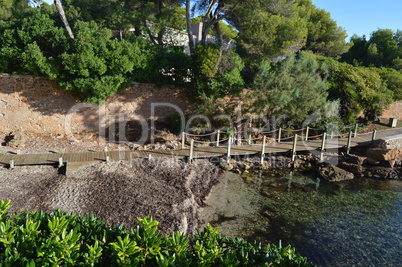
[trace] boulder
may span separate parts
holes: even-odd
[[[365,162],[363,163],[375,166],[377,166],[381,164],[381,161],[373,158],[366,158]]]
[[[349,157],[347,157],[345,161],[348,163],[356,164],[359,165],[363,165],[363,164],[366,159],[366,157],[363,157],[355,155],[349,155]]]
[[[297,169],[302,168],[303,164],[304,166],[305,161],[301,159],[297,158],[293,163],[293,167]]]
[[[229,171],[233,170],[233,165],[230,163],[228,163],[223,161],[221,162],[220,163],[221,168],[227,171]]]
[[[394,169],[385,167],[373,167],[371,168],[366,170],[364,174],[365,176],[369,178],[384,179],[391,179],[395,180],[400,179],[399,175],[398,174]]]
[[[378,148],[372,148],[366,151],[366,156],[370,158],[376,159],[382,161],[388,161],[398,159],[401,154],[401,152],[402,150],[388,149]]]
[[[10,135],[6,137],[6,144],[11,147],[18,147],[22,148],[25,147],[27,140],[27,136],[22,132],[18,131],[8,134]]]
[[[363,171],[364,173],[364,168],[363,166],[358,164],[345,162],[342,162],[338,164],[338,167],[342,169],[357,175],[362,175]]]
[[[320,167],[319,171],[318,172],[321,178],[331,182],[337,182],[346,180],[350,180],[354,179],[354,174],[352,173],[335,166],[331,164],[328,164],[328,165]]]

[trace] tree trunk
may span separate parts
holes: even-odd
[[[54,3],[62,21],[70,37],[70,38],[74,39],[75,38],[72,31],[65,14],[60,0],[54,0]]]
[[[191,25],[190,8],[191,2],[190,0],[186,0],[186,21],[188,36],[189,42],[189,46],[190,54],[192,54],[194,52],[195,46],[194,40],[191,29]]]

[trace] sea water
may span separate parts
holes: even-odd
[[[207,204],[208,206],[202,214],[204,222],[220,228],[221,233],[230,236],[240,236],[250,241],[278,244],[280,240],[283,245],[291,244],[295,247],[297,252],[319,266],[402,266],[402,181],[390,181],[363,179],[334,183],[325,182],[312,175],[295,173],[286,171],[272,171],[263,173],[258,173],[244,177],[231,173],[225,174],[220,185],[212,192]]]

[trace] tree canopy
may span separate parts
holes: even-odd
[[[352,36],[350,44],[352,44],[351,49],[343,55],[342,60],[350,64],[367,66],[384,67],[395,68],[393,69],[402,70],[402,31],[398,30],[395,32],[389,29],[380,29],[373,32],[368,40],[367,40],[365,36],[360,37],[356,35]]]
[[[340,56],[349,50],[350,44],[346,43],[347,34],[345,29],[337,25],[336,21],[331,18],[330,14],[325,10],[316,8],[312,3],[311,0],[301,0],[299,3],[300,16],[307,20],[307,26],[308,30],[306,44],[303,49],[306,50],[312,51],[317,54],[329,57],[336,57]]]
[[[124,89],[133,81],[175,84],[186,87],[190,99],[210,103],[220,97],[237,94],[246,86],[258,96],[253,110],[270,114],[286,113],[290,124],[295,125],[311,113],[313,108],[319,109],[329,101],[339,101],[341,108],[341,116],[345,122],[352,122],[360,111],[364,110],[366,119],[376,119],[391,101],[402,99],[402,32],[380,29],[374,32],[368,40],[364,37],[353,36],[348,44],[346,40],[346,31],[336,23],[328,12],[315,6],[311,0],[250,0],[244,1],[224,0],[154,0],[150,1],[138,0],[111,1],[107,0],[56,0],[57,7],[39,1],[15,0],[2,0],[0,4],[0,72],[42,75],[57,80],[60,85],[71,91],[81,100],[100,103],[110,95]],[[202,21],[202,40],[196,44],[192,35],[191,25]],[[184,47],[187,39],[189,44],[187,51]],[[216,38],[205,38],[211,33]]]
[[[297,58],[292,54],[281,60],[275,63],[264,61],[259,65],[259,71],[256,75],[253,86],[252,97],[256,99],[252,104],[251,110],[257,113],[261,112],[268,118],[282,116],[280,124],[290,127],[297,127],[303,124],[303,121],[312,113],[318,111],[327,104],[328,88],[326,81],[326,72],[325,67],[321,66],[312,54],[307,52],[301,52]]]
[[[52,79],[56,79],[66,90],[74,90],[74,93],[79,99],[92,102],[103,102],[106,97],[127,87],[139,72],[146,68],[152,54],[152,48],[141,40],[121,40],[113,39],[111,30],[99,27],[94,21],[88,22],[76,21],[73,26],[76,38],[70,39],[63,27],[57,26],[55,21],[48,13],[34,8],[26,18],[16,21],[11,26],[0,31],[1,46],[0,55],[3,71],[24,73],[26,72],[38,75],[45,75]]]

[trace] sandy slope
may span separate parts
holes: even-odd
[[[97,216],[111,223],[122,223],[131,227],[136,225],[136,218],[151,215],[160,222],[160,227],[165,234],[177,229],[192,234],[195,227],[199,226],[198,211],[202,205],[212,186],[217,183],[221,170],[207,161],[198,160],[191,166],[178,160],[140,160],[98,163],[78,170],[66,176],[58,174],[57,169],[50,166],[30,166],[18,167],[13,170],[0,169],[0,199],[11,199],[13,206],[11,212],[15,212],[21,209],[50,211],[59,208],[66,211],[85,213],[92,212]]]

